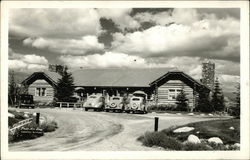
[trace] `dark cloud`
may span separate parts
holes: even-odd
[[[198,13],[200,13],[205,14],[203,13],[211,14],[215,14],[217,18],[221,19],[229,17],[234,17],[232,18],[240,19],[240,9],[238,8],[199,8],[197,9]]]
[[[160,12],[162,12],[171,11],[169,12],[173,11],[173,8],[133,8],[132,12],[129,14],[132,16],[136,15],[138,13],[148,12],[154,14]]]

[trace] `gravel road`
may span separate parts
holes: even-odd
[[[56,131],[46,134],[40,138],[9,144],[9,151],[137,151],[160,150],[157,148],[151,148],[143,146],[140,142],[136,140],[139,136],[144,134],[147,131],[153,131],[154,127],[154,118],[155,116],[159,117],[159,130],[167,128],[176,125],[181,125],[193,122],[208,120],[212,120],[214,118],[194,116],[188,116],[169,114],[160,114],[152,113],[143,115],[141,114],[112,113],[100,112],[94,112],[90,111],[86,112],[80,109],[73,110],[72,108],[66,109],[50,109],[20,109],[21,111],[40,112],[41,116],[45,116],[56,121],[59,127]]]

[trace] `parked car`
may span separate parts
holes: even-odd
[[[105,98],[100,94],[93,94],[89,96],[89,98],[88,96],[86,101],[83,105],[83,108],[85,108],[85,111],[89,111],[87,110],[92,109],[95,111],[100,111],[104,110],[105,102]]]
[[[22,94],[18,96],[18,103],[16,107],[21,108],[30,108],[34,109],[35,107],[34,101],[33,99],[33,95],[26,94]]]
[[[107,111],[107,112],[111,110],[111,111],[115,112],[116,111],[123,112],[124,108],[123,97],[117,96],[113,96],[115,97],[111,97],[110,100],[105,107],[105,111]]]
[[[134,92],[132,97],[131,97],[128,105],[126,105],[125,110],[128,113],[132,112],[133,113],[147,113],[147,104],[146,100],[147,98],[147,94],[141,91],[138,91]]]

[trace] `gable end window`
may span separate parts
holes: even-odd
[[[36,96],[46,96],[46,88],[36,88]]]

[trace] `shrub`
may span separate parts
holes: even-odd
[[[213,148],[213,150],[227,150],[226,146],[222,144],[217,144],[213,142],[210,142],[207,144]]]
[[[162,147],[166,149],[179,150],[181,150],[182,146],[182,143],[177,140],[173,138],[168,136],[162,132],[148,132],[142,137],[138,138],[138,140],[142,141],[143,145],[150,147],[154,146],[158,146]]]
[[[41,129],[42,128],[44,132],[51,132],[56,130],[57,127],[58,129],[57,124],[55,121],[52,121],[41,125]]]
[[[192,143],[188,142],[184,144],[182,150],[191,151],[206,150],[212,150],[213,148],[203,143]]]

